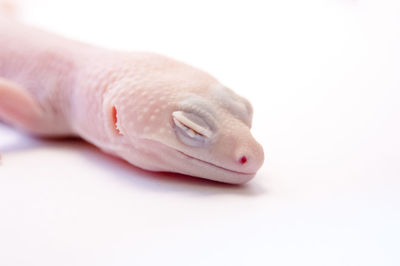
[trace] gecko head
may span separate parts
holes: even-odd
[[[125,93],[118,92],[121,96],[113,97],[116,101],[109,116],[114,128],[113,141],[120,144],[114,152],[133,164],[145,169],[160,171],[175,172],[222,182],[237,184],[244,183],[250,180],[262,165],[264,160],[264,154],[262,146],[255,140],[250,131],[253,112],[252,107],[248,101],[222,85],[207,74],[186,66],[178,67],[179,71],[171,73],[171,66],[165,71],[159,72],[154,76],[140,82],[139,86],[136,80],[130,85],[139,87],[131,97],[127,97]]]
[[[175,160],[181,163],[174,167],[180,167],[188,174],[201,176],[210,179],[230,183],[244,183],[250,180],[262,165],[264,160],[264,153],[262,147],[253,137],[250,131],[252,120],[252,108],[249,102],[232,91],[221,86],[215,86],[204,95],[188,94],[176,105],[176,109],[171,111],[170,126],[175,136],[172,146],[168,143],[169,147],[174,147],[177,152]]]

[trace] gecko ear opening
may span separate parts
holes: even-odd
[[[118,105],[115,101],[116,100],[112,97],[113,95],[109,93],[104,96],[104,98],[102,108],[102,115],[104,122],[104,128],[106,133],[108,137],[113,138],[117,136],[124,136],[123,131],[121,125],[121,118],[118,113],[119,106]]]
[[[117,110],[115,106],[113,106],[111,112],[111,116],[114,129],[115,133],[117,133],[119,135],[123,135],[120,130],[118,126],[118,115]]]

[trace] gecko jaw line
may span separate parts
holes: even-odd
[[[213,167],[215,167],[221,169],[225,171],[231,172],[236,174],[245,175],[253,175],[256,173],[249,173],[241,172],[225,168],[217,165],[210,162],[205,161],[195,157],[189,155],[181,151],[177,150],[175,150],[179,153],[191,159],[204,163]]]

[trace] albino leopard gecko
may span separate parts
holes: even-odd
[[[264,162],[263,147],[251,136],[252,108],[249,102],[221,84],[213,77],[206,73],[190,66],[167,57],[152,53],[138,52],[123,52],[113,51],[66,39],[34,28],[4,17],[0,17],[0,119],[18,128],[39,136],[79,136],[108,153],[118,156],[134,165],[147,170],[174,172],[229,183],[244,183],[251,179]]]

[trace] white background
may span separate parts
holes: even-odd
[[[50,1],[24,2],[21,14],[25,21],[72,38],[116,49],[156,51],[179,59],[206,70],[250,100],[255,108],[253,135],[263,144],[266,154],[265,163],[254,180],[243,186],[232,186],[181,176],[145,172],[102,153],[94,147],[78,140],[46,141],[31,138],[0,124],[0,152],[3,158],[0,168],[0,265],[293,265],[400,265],[400,125],[400,1],[339,0],[235,1],[122,1],[96,2]]]

